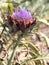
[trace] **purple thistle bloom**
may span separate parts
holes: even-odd
[[[18,10],[13,13],[12,16],[12,17],[18,21],[29,21],[33,18],[32,17],[31,13],[26,10],[22,9],[23,10]]]
[[[22,30],[20,31],[25,32],[25,30],[35,24],[36,24],[36,17],[35,19],[33,15],[32,17],[32,15],[29,11],[22,9],[20,10],[18,10],[12,13],[14,14],[10,15],[9,13],[8,17],[7,17],[10,24],[10,25],[14,25],[12,24],[15,23],[17,28],[17,30]]]

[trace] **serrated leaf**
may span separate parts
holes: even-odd
[[[28,47],[29,47],[33,50],[31,51],[34,52],[37,56],[41,54],[40,53],[37,48],[32,44],[34,43],[28,42],[27,41]]]
[[[48,48],[49,46],[49,39],[44,33],[40,32],[38,32],[38,34],[45,38],[47,43]]]
[[[38,22],[39,21],[49,26],[49,24],[47,20],[38,18]]]

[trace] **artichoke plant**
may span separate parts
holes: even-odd
[[[0,3],[1,3],[0,8],[0,65],[49,65],[49,0],[4,0],[6,1],[1,0]]]

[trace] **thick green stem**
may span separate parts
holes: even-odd
[[[13,47],[13,51],[9,60],[8,59],[8,64],[6,65],[11,65],[11,61],[12,61],[15,55],[16,48],[19,44],[20,41],[22,37],[22,35],[19,35],[18,37],[18,41],[17,39],[16,44],[14,48]]]

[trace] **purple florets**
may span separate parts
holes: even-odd
[[[32,17],[31,13],[26,10],[22,9],[23,10],[18,10],[13,13],[12,16],[12,17],[18,21],[28,21],[32,19]]]

